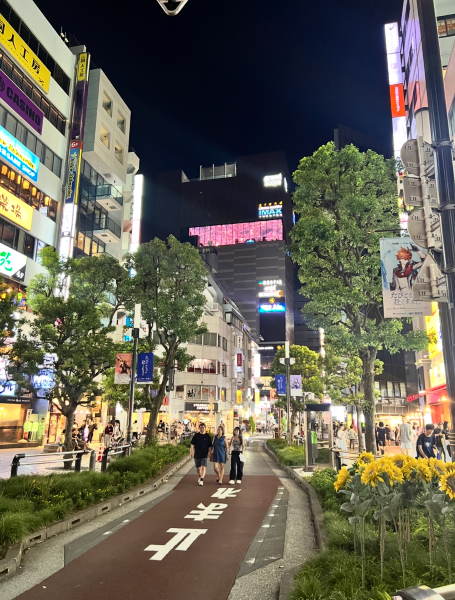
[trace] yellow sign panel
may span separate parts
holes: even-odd
[[[5,189],[0,188],[0,216],[4,217],[27,230],[31,230],[34,209],[30,206],[17,198]]]
[[[10,53],[47,94],[48,94],[51,75],[50,71],[5,19],[0,14],[0,42]]]
[[[429,356],[430,359],[436,356],[440,352],[442,351],[442,338],[441,325],[439,313],[439,307],[438,303],[432,302],[432,315],[425,317],[426,325],[426,332],[428,336],[430,341],[428,346]]]
[[[88,57],[87,53],[83,53],[79,55],[77,76],[77,80],[79,81],[83,81],[86,79],[87,65],[87,61]]]
[[[237,397],[236,401],[237,405],[242,405],[243,401],[242,400],[242,390],[237,390]]]
[[[255,405],[258,406],[259,406],[260,402],[260,393],[259,391],[255,391]]]

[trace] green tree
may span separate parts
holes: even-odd
[[[121,268],[115,259],[107,256],[60,260],[54,249],[46,248],[42,253],[42,263],[47,272],[34,278],[28,289],[28,302],[35,314],[31,317],[20,319],[18,332],[10,353],[10,371],[20,388],[34,393],[38,392],[33,377],[45,374],[53,378],[53,387],[44,391],[45,397],[57,407],[66,418],[65,450],[72,450],[71,435],[75,410],[79,405],[86,406],[93,404],[96,395],[101,395],[100,377],[106,369],[114,365],[115,357],[115,344],[111,335],[115,329],[112,323],[115,314],[114,305],[110,303],[117,292],[113,277],[117,276],[126,281],[126,277],[121,277]],[[66,280],[70,282],[68,298],[54,294]],[[114,303],[120,302],[114,297]]]
[[[302,375],[302,392],[311,392],[317,397],[322,398],[324,391],[324,384],[322,374],[322,357],[317,353],[304,346],[290,345],[290,357],[295,358],[295,363],[290,366],[290,375]],[[287,373],[285,365],[280,363],[280,359],[285,357],[285,349],[283,345],[276,353],[270,367],[270,374],[272,378],[271,387],[275,387],[274,375]],[[299,412],[303,411],[304,403],[291,395],[291,437],[293,438]],[[287,409],[287,404],[286,400],[280,400],[275,403],[279,408]]]
[[[158,345],[164,352],[160,361],[161,377],[156,396],[151,393],[152,385],[143,385],[144,405],[151,412],[145,443],[149,445],[156,434],[156,424],[157,416],[166,394],[166,387],[171,369],[178,365],[178,370],[185,370],[189,362],[194,358],[186,351],[185,344],[195,337],[206,331],[206,326],[200,322],[206,300],[203,292],[206,286],[207,272],[197,250],[188,243],[182,244],[173,236],[169,236],[167,243],[157,238],[140,246],[136,253],[127,257],[126,264],[136,273],[132,279],[134,300],[130,302],[129,307],[133,312],[133,303],[141,303],[142,322],[146,329],[145,336],[140,341],[140,347],[142,352],[153,352]]]
[[[418,330],[403,335],[401,319],[384,319],[382,301],[382,287],[379,243],[380,237],[386,237],[399,229],[396,183],[396,164],[394,159],[387,160],[372,151],[362,153],[351,144],[338,152],[332,142],[321,147],[310,157],[303,158],[293,176],[298,188],[294,195],[294,208],[300,219],[291,232],[291,257],[299,266],[299,277],[304,286],[301,291],[310,300],[302,312],[311,326],[324,328],[327,339],[340,355],[359,356],[362,362],[362,378],[367,449],[372,452],[375,448],[374,429],[375,406],[374,397],[374,380],[377,351],[383,347],[395,354],[399,349],[422,350],[428,342],[426,334]]]

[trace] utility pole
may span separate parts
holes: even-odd
[[[134,400],[137,364],[137,349],[139,336],[141,315],[141,304],[135,304],[134,325],[132,332],[133,340],[133,350],[131,370],[130,387],[128,410],[127,438],[126,440],[127,444],[131,444],[132,440],[132,422],[134,407]]]
[[[436,22],[434,0],[417,0],[418,21],[421,33],[421,42],[424,65],[426,90],[427,95],[431,136],[431,145],[434,152],[434,168],[439,204],[436,212],[440,214],[440,224],[442,232],[442,254],[441,269],[446,276],[448,304],[440,303],[443,340],[443,347],[448,396],[450,400],[450,407],[452,426],[455,422],[455,372],[453,328],[455,322],[454,313],[455,289],[455,186],[452,151],[452,145],[449,132],[439,41]],[[434,258],[439,258],[435,252]]]

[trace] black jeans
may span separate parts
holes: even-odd
[[[243,463],[240,459],[241,451],[233,451],[231,455],[231,463],[230,476],[230,480],[236,480],[241,481],[243,476]]]
[[[351,439],[349,440],[350,444],[350,449],[354,449],[355,439]]]

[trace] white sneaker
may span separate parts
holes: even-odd
[[[200,478],[199,483],[200,486],[203,486],[204,485],[203,478]]]
[[[241,484],[241,480],[237,480],[236,482],[237,484]]]
[[[230,480],[229,483],[230,484],[235,484],[235,481],[234,480]]]

